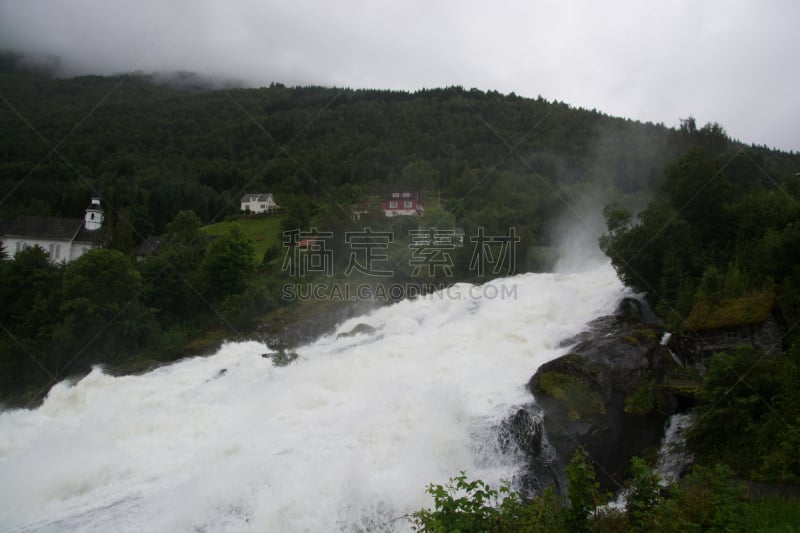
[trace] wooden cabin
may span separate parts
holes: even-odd
[[[697,341],[699,355],[705,356],[721,351],[729,350],[739,345],[747,345],[763,350],[768,354],[776,354],[782,352],[782,343],[786,330],[786,324],[773,292],[765,291],[737,298],[729,299],[714,303],[700,301],[695,304],[685,324],[686,332]]]

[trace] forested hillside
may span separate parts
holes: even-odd
[[[526,225],[543,240],[547,221],[564,208],[564,200],[582,184],[629,193],[653,190],[665,166],[701,136],[719,137],[716,127],[696,128],[691,120],[680,131],[616,118],[554,102],[453,87],[408,93],[312,87],[291,88],[275,85],[269,88],[190,92],[157,85],[147,76],[95,77],[53,80],[10,74],[0,76],[2,138],[0,142],[0,189],[7,191],[0,212],[5,219],[20,213],[79,216],[90,194],[100,194],[113,215],[124,213],[134,222],[137,240],[149,232],[160,233],[181,209],[193,209],[205,223],[235,212],[242,191],[270,191],[285,205],[298,196],[305,205],[335,201],[343,206],[397,188],[428,191],[446,201],[460,223],[467,225]],[[736,162],[745,174],[753,161],[775,177],[796,171],[796,157],[766,149],[747,147],[748,157]]]
[[[66,266],[50,264],[44,252],[29,249],[15,257],[5,249],[0,287],[3,298],[0,367],[4,397],[38,398],[52,383],[97,361],[132,369],[182,356],[194,340],[211,332],[216,339],[248,331],[265,313],[281,306],[282,250],[271,235],[256,243],[235,228],[212,242],[200,228],[236,215],[243,192],[271,192],[283,210],[271,228],[277,231],[314,228],[339,232],[367,226],[393,232],[397,239],[389,253],[395,263],[408,262],[408,230],[432,227],[461,227],[471,236],[481,227],[490,235],[505,235],[511,227],[520,240],[516,272],[546,268],[543,251],[557,244],[553,225],[565,214],[583,222],[579,199],[589,197],[597,206],[612,199],[636,208],[666,189],[676,210],[686,195],[698,198],[683,215],[694,231],[682,232],[675,217],[659,237],[665,246],[627,258],[666,264],[672,271],[636,266],[649,285],[658,284],[672,309],[686,310],[709,262],[727,273],[729,262],[753,272],[752,282],[794,283],[789,255],[763,265],[745,253],[751,243],[777,251],[794,237],[786,224],[797,215],[781,196],[795,187],[800,156],[731,141],[717,123],[699,127],[689,117],[676,129],[613,117],[556,102],[455,87],[406,92],[273,85],[267,88],[206,91],[173,88],[145,74],[56,80],[22,74],[0,61],[0,128],[0,221],[24,214],[80,218],[91,196],[100,196],[106,215],[104,248]],[[391,190],[420,191],[426,204],[426,217],[384,218],[377,204]],[[161,254],[136,262],[134,248],[152,234],[163,238]],[[616,250],[635,221],[620,210],[611,221]],[[724,173],[724,184],[692,189],[697,177],[686,168]],[[467,279],[467,248],[455,255],[454,280]],[[352,220],[352,206],[365,206],[369,212],[359,223]],[[643,217],[672,217],[671,212],[650,207]],[[415,278],[407,266],[394,271],[405,279]],[[639,288],[648,287],[622,272],[626,281]],[[763,211],[770,221],[765,227],[754,215]],[[705,216],[713,225],[694,224]],[[599,236],[604,227],[589,228]]]

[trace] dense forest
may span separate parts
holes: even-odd
[[[280,230],[352,231],[368,225],[377,231],[392,231],[407,252],[409,230],[438,226],[504,235],[511,227],[522,243],[517,249],[516,272],[548,269],[547,251],[558,244],[558,227],[564,216],[593,221],[580,210],[587,198],[604,209],[606,226],[590,227],[624,282],[645,294],[673,331],[682,332],[693,309],[714,309],[738,298],[767,294],[777,302],[788,326],[777,357],[748,349],[714,356],[697,401],[700,420],[689,437],[702,463],[742,477],[798,483],[800,466],[794,453],[800,446],[800,346],[796,326],[800,320],[800,155],[747,144],[729,138],[718,123],[699,127],[690,116],[676,128],[618,118],[557,102],[454,87],[406,92],[274,85],[258,89],[191,90],[144,74],[55,80],[15,71],[13,57],[0,60],[0,192],[0,221],[23,215],[81,217],[90,197],[101,197],[106,213],[104,246],[69,264],[52,264],[44,250],[0,251],[0,394],[5,402],[30,406],[56,381],[101,362],[124,372],[175,359],[204,344],[201,339],[230,337],[249,332],[267,314],[291,305],[280,298],[280,286],[286,275],[280,243],[254,255],[254,245],[233,223],[229,232],[212,239],[202,227],[239,216],[239,198],[246,192],[272,192],[281,207]],[[377,205],[392,190],[419,191],[426,203],[426,216],[387,220]],[[478,280],[468,267],[469,254],[455,252],[454,271],[447,281]],[[159,254],[136,260],[135,247],[154,234],[163,242]],[[434,527],[431,516],[421,514],[417,526]],[[368,211],[360,221],[352,220],[355,205]],[[404,251],[389,250],[390,258],[400,264]],[[399,275],[414,280],[413,272],[399,269]]]

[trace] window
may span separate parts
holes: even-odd
[[[404,192],[403,194],[403,198],[409,198],[411,197],[411,193],[407,192]]]
[[[389,208],[392,209],[397,209],[398,205],[398,202],[396,201],[390,201],[389,204]]]
[[[404,208],[407,209],[411,209],[413,205],[413,202],[409,200],[405,200],[407,201],[404,201]]]
[[[60,257],[60,244],[52,243],[48,246],[48,250],[51,261],[57,261]]]
[[[400,194],[396,192],[392,193],[392,198],[399,198]]]

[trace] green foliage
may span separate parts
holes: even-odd
[[[507,482],[498,490],[479,480],[469,481],[465,473],[461,472],[459,476],[454,477],[443,486],[431,484],[426,491],[434,498],[434,510],[424,509],[413,513],[414,531],[439,532],[467,532],[506,531],[510,526],[504,513],[513,513],[519,505],[519,497],[512,493]]]
[[[434,532],[485,532],[504,533],[519,532],[546,533],[576,531],[572,525],[588,528],[579,531],[589,531],[589,515],[597,504],[597,484],[594,480],[594,471],[583,454],[572,459],[570,474],[572,508],[567,508],[564,501],[549,487],[540,494],[526,501],[505,482],[496,490],[480,480],[470,481],[463,472],[443,486],[431,484],[426,491],[434,498],[434,509],[423,509],[411,514],[412,526],[415,531]]]
[[[95,362],[119,360],[140,350],[156,338],[158,328],[151,310],[144,306],[139,297],[141,290],[141,277],[125,255],[116,250],[99,249],[88,252],[66,267],[61,287],[62,299],[60,308],[62,320],[53,330],[53,338],[58,341],[53,351],[70,364],[77,364],[79,369]]]
[[[199,267],[201,284],[205,296],[212,301],[219,301],[232,295],[236,295],[243,292],[255,270],[253,246],[237,226],[233,226],[228,234],[213,241],[209,246]]]
[[[664,394],[659,385],[653,379],[648,379],[638,386],[631,395],[625,398],[624,405],[624,410],[626,414],[641,415],[645,415],[652,412],[662,410],[665,402]]]
[[[712,467],[695,466],[683,485],[683,491],[680,506],[683,521],[700,531],[717,532],[728,532],[747,531],[742,524],[744,489],[740,482],[736,480],[732,470],[724,465],[716,465]]]
[[[4,399],[11,395],[22,394],[26,401],[33,400],[41,388],[57,370],[59,363],[49,352],[52,345],[49,333],[60,320],[60,287],[64,269],[50,263],[47,253],[38,246],[21,250],[10,260],[0,262],[0,317],[0,390]]]
[[[664,499],[660,494],[659,476],[652,471],[651,467],[640,458],[634,457],[631,463],[631,477],[626,484],[627,495],[626,513],[630,532],[649,532],[654,530],[657,522],[657,513]]]
[[[664,300],[671,293],[676,293],[681,282],[675,278],[676,274],[684,271],[691,272],[693,268],[691,255],[694,249],[687,224],[672,207],[666,204],[653,202],[640,215],[641,223],[633,226],[622,224],[617,219],[620,215],[613,210],[606,209],[605,214],[610,233],[600,238],[600,246],[609,257],[623,282],[637,290],[648,294],[654,303]],[[658,292],[662,285],[668,294],[663,295]]]
[[[569,509],[566,514],[566,527],[568,531],[581,532],[588,532],[591,528],[590,518],[594,516],[600,502],[599,485],[595,478],[595,472],[584,449],[577,448],[566,468],[566,473],[568,481],[567,488],[567,494],[570,504]]]
[[[700,130],[684,125],[681,132],[695,146],[665,167],[660,192],[634,220],[629,211],[615,204],[609,204],[604,211],[608,231],[599,241],[624,283],[644,293],[672,329],[681,329],[696,301],[702,301],[713,307],[721,301],[735,299],[753,292],[778,290],[778,300],[784,302],[791,320],[800,319],[800,272],[794,251],[800,244],[800,232],[794,222],[800,217],[800,201],[787,168],[782,174],[769,175],[764,167],[750,164],[759,157],[752,153],[731,152],[725,145],[725,134],[718,125],[708,125]]]
[[[799,415],[797,404],[797,365],[791,358],[780,356],[766,356],[755,350],[743,347],[729,354],[723,353],[714,356],[705,375],[696,410],[696,419],[687,436],[690,445],[704,463],[722,463],[731,467],[740,475],[746,477],[754,476],[796,481],[800,472],[798,462],[789,451],[798,441]]]
[[[56,381],[88,369],[90,365],[100,363],[119,369],[133,369],[182,356],[193,337],[202,336],[206,328],[226,326],[234,333],[251,325],[254,316],[274,306],[268,286],[254,284],[255,265],[252,244],[237,227],[209,244],[208,237],[200,231],[199,218],[190,211],[183,211],[171,224],[159,254],[134,265],[126,254],[111,248],[91,250],[67,265],[53,265],[42,249],[35,247],[22,250],[10,260],[0,262],[0,296],[5,304],[0,309],[0,383],[4,400],[31,401]]]
[[[609,500],[610,495],[599,493],[594,471],[585,452],[578,449],[566,469],[568,501],[558,498],[550,488],[526,502],[505,483],[497,491],[481,481],[470,481],[463,472],[444,485],[430,485],[427,492],[434,497],[434,509],[421,509],[410,517],[414,531],[435,532],[539,532],[546,533],[569,532],[644,532],[683,533],[687,531],[730,532],[755,531],[762,527],[787,524],[796,525],[798,505],[771,501],[744,502],[743,486],[736,480],[732,469],[719,465],[709,467],[695,466],[681,484],[665,488],[661,486],[660,478],[645,461],[637,457],[632,458],[630,478],[625,482],[626,506],[623,512],[597,506]],[[778,510],[779,516],[767,516],[770,510]]]

